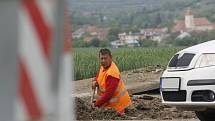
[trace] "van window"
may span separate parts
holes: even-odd
[[[176,54],[171,60],[168,66],[169,67],[185,67],[189,66],[190,63],[195,55],[196,54],[190,53],[184,53],[181,57],[181,54],[179,57],[179,54]]]
[[[204,54],[203,53],[202,58],[200,62],[199,67],[213,66],[215,65],[215,54]]]

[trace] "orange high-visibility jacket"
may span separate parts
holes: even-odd
[[[117,67],[113,61],[108,69],[105,70],[101,65],[97,79],[98,85],[99,83],[99,88],[97,92],[98,96],[100,97],[104,95],[106,89],[105,84],[106,86],[106,80],[108,76],[111,76],[119,79],[120,80],[118,86],[109,102],[105,103],[104,107],[109,107],[114,109],[118,111],[120,111],[124,109],[130,105],[131,105],[131,100],[127,90],[124,84],[120,78],[121,78],[120,75],[119,69]]]

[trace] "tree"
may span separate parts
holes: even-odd
[[[162,22],[161,16],[160,13],[157,13],[155,19],[155,23],[157,26],[161,24]]]
[[[95,47],[99,47],[100,43],[100,40],[97,38],[93,38],[90,43],[91,46]]]
[[[174,33],[169,36],[165,41],[166,46],[167,45],[182,46],[190,46],[204,42],[212,40],[215,38],[215,32],[213,31],[206,31],[199,33],[200,32],[196,33],[197,32],[190,33],[191,36],[190,37],[186,37],[182,39],[177,38],[177,36],[180,34],[178,33]]]
[[[186,37],[182,39],[176,39],[175,43],[173,44],[176,46],[189,46],[193,45],[198,44],[198,40],[197,42],[194,38],[190,37]]]
[[[83,38],[79,38],[81,39],[73,39],[72,44],[74,48],[87,47],[91,46],[88,44],[90,43],[84,42]]]
[[[119,27],[115,27],[117,28],[111,28],[109,31],[108,35],[108,39],[109,41],[113,41],[117,40],[118,36],[118,35],[121,31]]]
[[[140,46],[143,47],[157,47],[158,46],[158,42],[156,41],[151,40],[147,39],[143,39],[145,40],[138,41],[140,42]]]
[[[107,40],[102,40],[104,41],[100,41],[99,47],[108,47],[109,45],[109,41]]]
[[[113,41],[117,40],[118,37],[114,35],[108,35],[108,39],[109,41]]]

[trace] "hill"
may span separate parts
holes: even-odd
[[[69,4],[72,17],[73,30],[77,28],[81,25],[87,25],[85,24],[94,25],[108,27],[113,27],[117,26],[122,27],[130,27],[134,28],[149,27],[156,27],[160,26],[161,27],[165,26],[170,27],[175,20],[183,18],[184,12],[187,8],[191,8],[196,16],[202,16],[207,17],[210,21],[215,22],[214,12],[215,12],[215,0],[69,0]]]

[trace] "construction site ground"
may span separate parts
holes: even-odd
[[[91,84],[92,78],[88,79],[80,80],[72,82],[73,90],[71,96],[75,98],[76,116],[76,120],[162,120],[185,119],[190,119],[188,120],[196,119],[195,113],[191,111],[184,111],[178,110],[174,107],[167,106],[162,104],[159,92],[159,78],[163,71],[162,69],[146,69],[142,68],[131,71],[122,72],[122,79],[125,83],[130,95],[132,99],[132,105],[126,109],[126,115],[122,116],[118,116],[114,110],[102,108],[96,109],[92,109],[90,101],[92,94]]]

